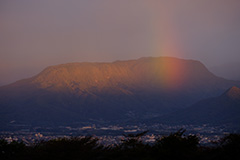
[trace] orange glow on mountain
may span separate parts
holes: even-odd
[[[182,57],[184,52],[184,48],[182,44],[181,43],[181,35],[180,37],[179,32],[177,29],[174,21],[172,21],[173,17],[172,12],[170,12],[166,10],[166,5],[165,7],[160,4],[158,5],[161,6],[161,12],[155,4],[146,2],[146,6],[147,5],[149,9],[149,13],[154,17],[156,16],[154,15],[159,15],[158,21],[157,22],[154,18],[150,20],[153,35],[152,36],[152,51],[155,55],[159,56]],[[160,85],[162,88],[174,90],[179,88],[183,85],[186,78],[184,75],[186,71],[184,64],[181,60],[175,59],[166,58],[159,61],[154,65],[153,70],[157,70],[158,71],[157,75],[160,83]],[[160,12],[162,14],[156,14]],[[168,13],[170,14],[165,14]]]
[[[67,64],[49,67],[39,74],[33,82],[39,84],[40,88],[57,89],[57,90],[67,88],[75,92],[79,92],[80,94],[85,91],[93,90],[103,92],[114,89],[118,92],[129,92],[126,90],[122,90],[122,86],[127,86],[130,88],[135,87],[139,87],[153,89],[157,87],[163,89],[170,91],[180,89],[185,82],[186,74],[186,67],[188,62],[180,59],[168,57],[160,57],[158,58],[142,58],[137,60],[127,61],[123,61],[111,63],[79,63]]]
[[[155,64],[153,69],[157,71],[157,74],[154,76],[158,76],[159,83],[162,89],[163,88],[173,90],[180,88],[184,83],[185,77],[185,69],[183,62],[178,59],[177,59],[166,58],[162,59]]]

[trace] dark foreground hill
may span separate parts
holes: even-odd
[[[125,136],[121,143],[110,146],[102,146],[99,142],[97,138],[89,137],[60,138],[47,141],[43,141],[27,146],[23,143],[14,141],[9,144],[4,140],[0,140],[0,156],[1,160],[51,160],[55,159],[62,160],[102,160],[160,160],[158,159],[167,160],[174,160],[178,159],[191,160],[234,160],[240,158],[240,135],[232,134],[226,136],[212,146],[203,146],[199,145],[199,140],[197,136],[193,135],[185,135],[181,130],[168,136],[161,137],[154,139],[156,140],[153,144],[144,143],[141,138],[145,133],[140,133],[138,134]]]
[[[240,82],[227,80],[216,76],[209,72],[205,66],[198,61],[164,57],[158,58],[141,58],[137,60],[122,61],[118,61],[111,63],[74,63],[57,65],[48,67],[37,75],[31,78],[22,80],[17,82],[0,88],[0,122],[1,126],[10,123],[41,124],[59,124],[86,121],[91,119],[98,120],[104,120],[119,121],[135,119],[136,120],[157,116],[184,108],[204,98],[216,96],[232,86],[240,86]]]
[[[229,89],[220,96],[203,100],[202,100],[188,108],[175,112],[163,117],[162,120],[167,123],[174,124],[226,124],[238,126],[239,129],[240,127],[240,89],[235,86]]]

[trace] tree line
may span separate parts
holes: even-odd
[[[147,131],[137,134],[132,134],[124,135],[124,138],[121,143],[113,146],[104,146],[98,142],[98,138],[90,136],[86,137],[59,138],[47,141],[41,141],[28,146],[22,142],[14,141],[10,143],[3,139],[0,140],[0,159],[3,160],[167,160],[171,159],[178,160],[176,159],[195,160],[222,160],[240,159],[240,134],[230,134],[224,137],[213,145],[209,146],[201,146],[199,143],[199,138],[194,135],[185,135],[185,130],[182,129],[167,136],[163,136],[156,139],[155,143],[151,144],[146,143],[141,140],[141,137],[145,135]]]

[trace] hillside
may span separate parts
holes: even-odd
[[[188,60],[166,57],[160,57],[158,58],[141,58],[137,60],[122,61],[118,61],[111,63],[72,63],[53,66],[48,67],[37,75],[31,78],[22,80],[0,88],[0,123],[5,124],[13,121],[16,123],[22,123],[41,124],[70,123],[89,120],[89,119],[119,121],[130,119],[142,119],[157,116],[184,108],[204,98],[210,97],[218,95],[233,85],[240,86],[240,82],[232,81],[217,77],[207,70],[205,66],[198,61],[192,60]]]
[[[162,121],[172,124],[224,124],[228,124],[235,125],[239,126],[240,120],[240,90],[238,87],[234,86],[229,89],[220,96],[199,101],[190,107],[185,109],[168,115],[163,118],[162,117]]]
[[[216,66],[210,66],[209,69],[211,71],[217,75],[225,78],[233,80],[238,80],[239,82],[240,78],[240,74],[239,70],[240,66],[240,62],[236,62],[238,61],[234,62],[233,62],[220,65]]]

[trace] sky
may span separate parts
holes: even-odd
[[[221,71],[221,66],[229,66],[229,64],[240,64],[240,0],[126,0],[20,0],[0,0],[0,85],[8,84],[20,79],[27,78],[35,75],[48,66],[65,63],[76,62],[109,62],[120,60],[137,59],[141,57],[150,57],[168,56],[189,59],[194,59],[200,61],[210,68],[216,68]],[[229,73],[230,67],[225,71]]]

